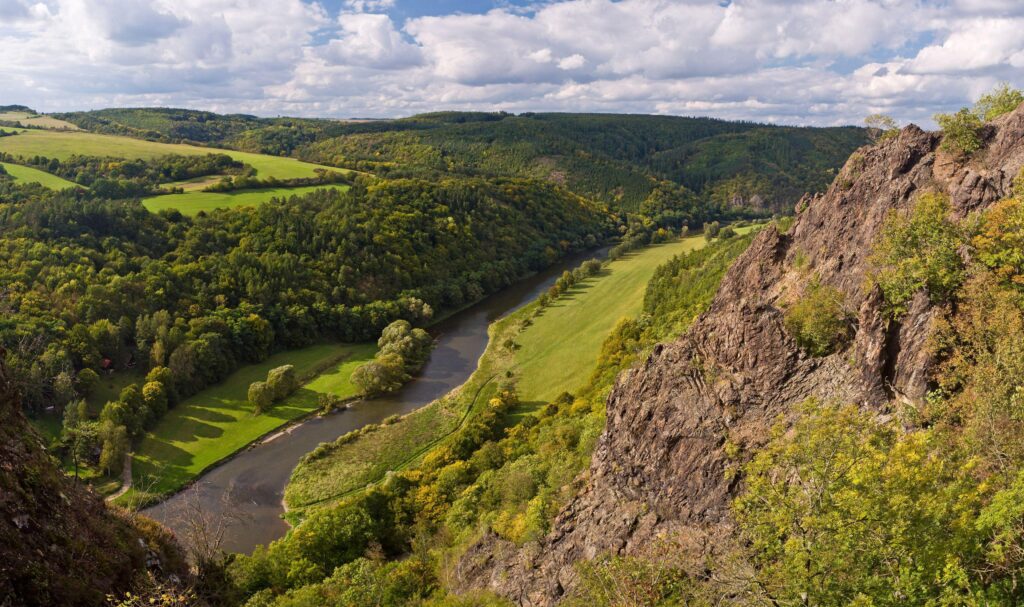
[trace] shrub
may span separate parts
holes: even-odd
[[[986,211],[982,217],[978,232],[972,242],[977,252],[978,259],[993,271],[1000,280],[1020,288],[1024,288],[1024,202],[1017,199],[1010,199],[999,202]]]
[[[954,292],[964,279],[964,265],[959,252],[963,239],[959,226],[949,218],[949,202],[943,194],[930,193],[921,196],[908,212],[893,212],[887,219],[869,260],[870,268],[869,275],[881,288],[890,313],[895,316],[904,313],[906,305],[918,290],[926,289],[933,301],[942,301]]]
[[[785,314],[785,326],[801,347],[814,356],[826,356],[840,347],[849,333],[849,315],[844,307],[842,293],[838,290],[815,280],[810,283],[802,297],[788,308]]]
[[[963,108],[954,114],[937,114],[933,117],[939,125],[943,133],[943,139],[941,145],[941,149],[947,152],[963,156],[968,156],[981,148],[980,130],[982,126],[982,122],[977,115],[966,108]]]
[[[869,115],[865,119],[865,124],[875,141],[882,141],[894,137],[898,134],[898,126],[895,120],[891,117],[884,114],[877,113]]]
[[[984,121],[989,121],[1014,110],[1024,102],[1024,93],[1011,87],[1006,83],[1002,83],[991,92],[982,96],[975,104],[975,114]]]
[[[247,396],[249,401],[253,406],[256,413],[261,413],[267,411],[274,404],[274,392],[266,382],[262,381],[256,381],[249,385]]]
[[[298,389],[299,385],[294,366],[292,365],[285,365],[272,369],[268,373],[266,383],[273,394],[273,398],[275,402],[279,401],[290,395]]]

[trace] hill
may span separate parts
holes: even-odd
[[[341,134],[299,148],[298,155],[308,160],[366,170],[385,175],[433,174],[448,171],[472,174],[522,175],[563,183],[576,192],[628,210],[638,210],[660,181],[684,186],[706,202],[777,210],[789,207],[803,192],[824,190],[833,172],[853,150],[866,142],[865,130],[851,127],[823,129],[784,127],[708,119],[665,116],[590,114],[524,114],[438,113],[389,122],[340,126]]]
[[[630,211],[639,211],[644,203],[657,204],[652,195],[660,184],[671,184],[696,197],[700,203],[772,211],[788,209],[803,193],[823,190],[846,157],[867,140],[867,130],[853,127],[829,128],[785,127],[711,119],[665,116],[595,114],[440,112],[402,119],[361,122],[283,118],[270,119],[174,109],[111,109],[58,115],[62,119],[91,131],[169,142],[189,141],[246,151],[298,157],[310,162],[367,171],[382,177],[436,177],[445,174],[540,178],[565,185],[576,193]]]

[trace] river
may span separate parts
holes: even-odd
[[[465,382],[473,372],[487,344],[489,324],[532,300],[552,285],[560,274],[596,254],[589,252],[567,257],[547,270],[527,278],[445,319],[430,328],[437,341],[429,360],[420,374],[397,392],[380,398],[355,402],[349,408],[325,417],[313,417],[274,437],[242,452],[201,476],[193,487],[143,511],[148,516],[165,524],[184,541],[185,511],[200,508],[204,519],[217,522],[231,520],[225,527],[222,547],[229,552],[251,553],[254,548],[283,536],[289,527],[281,517],[283,492],[291,474],[301,457],[318,446],[371,423],[378,423],[390,415],[408,413],[433,401]]]

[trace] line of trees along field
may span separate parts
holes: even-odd
[[[520,180],[449,179],[436,182],[412,180],[360,183],[347,192],[322,191],[249,209],[223,210],[190,219],[173,212],[151,214],[134,201],[108,201],[84,191],[51,192],[30,187],[27,201],[0,204],[0,281],[6,307],[0,337],[11,373],[22,389],[24,406],[36,412],[51,406],[66,410],[77,453],[93,452],[79,443],[100,442],[108,453],[102,462],[113,471],[125,446],[178,400],[226,377],[241,364],[260,361],[277,349],[301,347],[319,340],[362,341],[376,338],[385,326],[399,318],[422,325],[435,310],[454,310],[549,264],[568,252],[594,246],[613,233],[614,220],[599,208],[554,186]],[[135,373],[140,379],[100,412],[66,406],[88,395],[105,373]]]

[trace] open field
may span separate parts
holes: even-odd
[[[394,423],[367,431],[357,432],[323,448],[322,452],[301,463],[294,472],[284,494],[291,520],[301,519],[305,509],[330,503],[383,479],[388,471],[398,471],[416,462],[427,449],[444,441],[486,404],[509,371],[517,380],[520,398],[525,405],[518,415],[528,414],[535,402],[552,398],[563,391],[577,389],[587,381],[600,351],[601,344],[619,319],[636,315],[640,311],[645,288],[657,267],[674,256],[706,245],[703,235],[645,248],[606,265],[599,276],[588,278],[543,310],[534,302],[490,325],[488,345],[475,372],[465,384],[446,397],[405,416]],[[519,347],[510,351],[504,344],[511,338]],[[529,327],[521,329],[526,319],[533,319]]]
[[[82,187],[77,184],[43,171],[30,167],[8,163],[0,163],[4,168],[17,182],[26,183],[39,183],[47,188],[57,190],[74,187]]]
[[[136,487],[145,487],[149,494],[133,489],[120,498],[118,502],[134,504],[150,501],[158,496],[176,491],[216,463],[284,424],[315,411],[318,407],[319,393],[332,393],[343,398],[355,397],[359,391],[348,379],[355,368],[372,357],[377,349],[374,344],[324,344],[275,354],[264,362],[243,367],[223,381],[178,404],[143,438],[133,456],[133,474]],[[247,391],[251,382],[264,379],[268,370],[284,364],[293,364],[300,379],[315,376],[296,392],[264,414],[254,415],[247,399]]]
[[[707,241],[699,235],[668,243],[654,245],[628,253],[623,257],[605,265],[601,275],[587,279],[553,302],[534,318],[531,326],[516,339],[520,347],[515,354],[520,399],[525,402],[548,401],[563,392],[575,392],[587,382],[596,363],[602,343],[620,319],[636,317],[642,308],[645,289],[656,268],[676,255],[703,247]]]
[[[424,407],[390,423],[367,426],[340,439],[326,448],[330,452],[321,457],[312,458],[308,464],[298,466],[286,488],[285,498],[290,507],[301,508],[329,499],[333,499],[361,488],[383,477],[387,472],[398,469],[409,460],[410,454],[417,453],[439,436],[451,432],[458,427],[463,416],[452,408],[450,402],[442,401],[435,406]],[[373,440],[357,440],[362,436],[372,435]]]
[[[0,151],[26,156],[40,155],[52,158],[65,159],[74,154],[92,156],[148,159],[170,154],[187,155],[202,155],[214,153],[224,153],[256,169],[258,177],[274,177],[280,179],[287,179],[316,176],[315,169],[320,168],[340,172],[344,170],[303,162],[290,158],[178,144],[168,144],[123,137],[91,133],[36,130],[26,130],[15,136],[0,138]]]
[[[17,121],[24,125],[50,129],[58,129],[79,130],[79,127],[71,123],[51,117],[51,116],[31,114],[26,112],[0,112],[0,120],[5,121]]]
[[[180,194],[171,194],[152,197],[143,200],[144,206],[152,212],[168,209],[176,209],[186,215],[193,215],[201,211],[210,211],[217,208],[229,208],[243,206],[256,206],[274,198],[286,198],[311,192],[318,189],[328,188],[346,190],[350,186],[336,184],[332,185],[307,186],[294,188],[274,188],[251,190],[240,190],[229,192],[213,192],[193,191]]]

